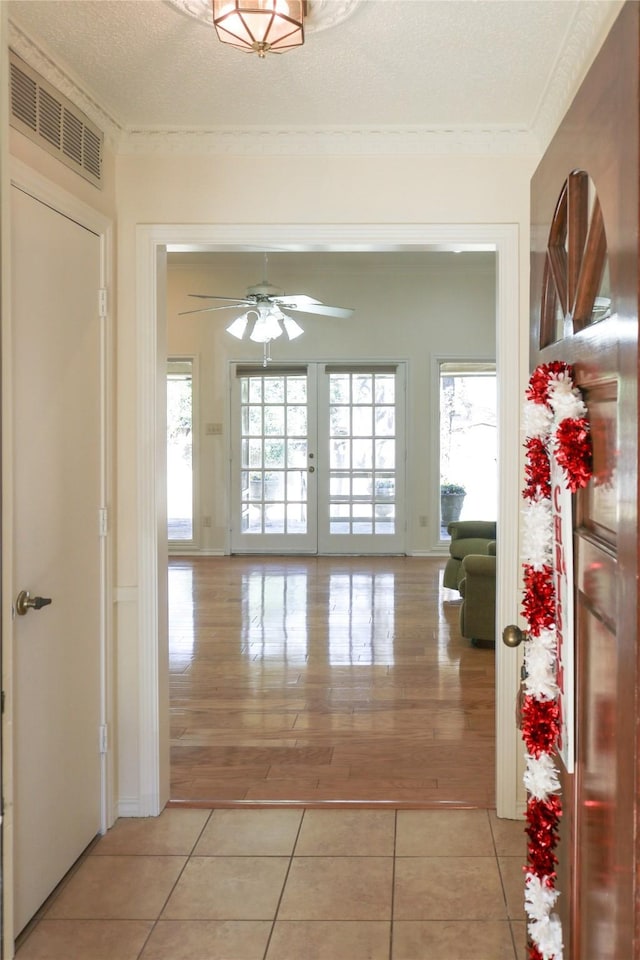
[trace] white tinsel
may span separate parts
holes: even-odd
[[[544,919],[531,921],[528,925],[529,936],[535,944],[543,960],[563,960],[563,946],[561,922],[557,915],[553,915]]]
[[[545,564],[551,564],[553,539],[552,514],[551,500],[543,499],[538,501],[526,501],[522,511],[522,561],[532,566],[537,570],[541,569]]]
[[[553,411],[556,424],[567,418],[578,419],[587,416],[587,410],[578,390],[574,387],[570,378],[563,374],[561,379],[552,379],[549,384],[548,395],[548,401]]]
[[[522,422],[523,431],[526,437],[543,439],[550,435],[552,424],[553,416],[552,412],[546,404],[541,404],[531,401],[524,404]]]
[[[536,799],[545,801],[551,796],[560,792],[560,786],[558,772],[551,755],[543,752],[538,758],[525,753],[526,767],[523,778],[524,784],[529,794]]]
[[[559,893],[553,886],[549,886],[545,881],[536,875],[531,873],[527,873],[525,879],[525,910],[529,918],[533,920],[539,920],[548,917],[558,898]]]
[[[526,692],[537,699],[546,700],[554,700],[558,694],[558,687],[556,681],[556,636],[555,629],[550,630],[542,630],[538,636],[529,640],[524,646],[524,656],[526,671],[526,676],[524,683]]]
[[[544,960],[562,960],[562,953],[563,949],[561,924],[558,917],[551,912],[559,896],[558,891],[549,883],[533,874],[527,874],[525,880],[525,911],[530,919],[528,925],[529,936],[538,949]]]

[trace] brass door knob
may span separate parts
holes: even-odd
[[[519,646],[522,641],[527,639],[527,634],[521,630],[516,624],[510,624],[504,628],[502,635],[503,643],[507,646],[513,648]]]
[[[20,616],[25,616],[30,609],[39,610],[43,607],[52,603],[52,598],[36,597],[31,597],[28,591],[22,590],[18,595],[15,605],[16,613]]]

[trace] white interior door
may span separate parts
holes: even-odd
[[[99,735],[101,714],[101,573],[99,515],[101,492],[101,341],[98,299],[100,282],[100,239],[93,233],[15,187],[11,191],[11,285],[13,373],[14,602],[19,591],[52,599],[50,604],[14,617],[14,847],[16,932],[21,930],[101,827],[101,772]]]
[[[232,374],[232,452],[231,456],[232,552],[323,553],[404,553],[404,371],[402,365],[344,365],[309,363],[303,365],[267,368],[237,365]]]

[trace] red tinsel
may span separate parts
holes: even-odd
[[[533,797],[529,797],[526,814],[526,818],[529,825],[526,832],[531,836],[531,831],[535,832],[545,830],[550,831],[554,829],[558,826],[562,813],[562,804],[559,796],[555,795],[544,800]]]
[[[526,394],[526,398],[540,404],[547,403],[549,395],[549,380],[551,375],[558,375],[564,373],[573,374],[573,370],[571,366],[561,361],[552,361],[551,363],[539,365],[531,376]]]
[[[530,868],[529,872],[534,874],[538,877],[546,876],[551,877],[555,880],[555,867],[558,862],[558,858],[549,846],[544,846],[532,840],[528,845],[527,849],[528,853],[528,860]]]
[[[528,825],[526,831],[529,838],[528,853],[528,873],[535,873],[538,877],[553,876],[557,858],[553,852],[559,842],[558,827],[562,811],[560,798],[555,796],[543,801],[535,798],[529,798],[526,815]]]
[[[530,943],[528,947],[528,955],[527,960],[543,960],[542,956],[535,945]]]
[[[524,445],[527,452],[527,458],[525,466],[525,486],[522,494],[525,499],[536,500],[543,498],[548,499],[551,495],[550,472],[550,464],[546,444],[538,437],[527,439]]]
[[[560,712],[557,700],[538,700],[527,694],[523,699],[521,712],[522,718],[522,733],[529,755],[538,759],[542,753],[553,753],[560,730]]]
[[[592,462],[590,429],[588,421],[584,418],[576,419],[567,418],[561,422],[557,428],[555,435],[554,453],[557,461],[564,470],[568,486],[572,493],[578,489],[586,486],[592,474]]]
[[[552,568],[545,564],[541,570],[536,570],[531,564],[523,564],[524,591],[523,606],[523,614],[529,626],[529,633],[534,637],[539,636],[541,629],[549,629],[555,624],[556,608]]]

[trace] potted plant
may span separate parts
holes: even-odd
[[[461,512],[466,493],[466,488],[460,484],[450,483],[443,483],[440,488],[441,516],[441,523],[445,525],[452,521],[458,520]]]

